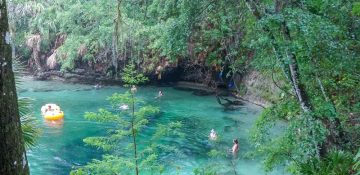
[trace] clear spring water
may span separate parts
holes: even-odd
[[[183,154],[179,155],[174,154],[166,155],[166,162],[164,163],[167,168],[165,174],[193,174],[195,168],[218,165],[222,174],[235,174],[234,169],[237,175],[259,175],[266,174],[262,168],[260,158],[253,159],[245,158],[244,154],[252,149],[248,141],[249,132],[262,108],[247,103],[236,111],[226,111],[216,101],[215,96],[194,96],[191,91],[182,91],[169,87],[138,87],[138,96],[150,103],[159,106],[161,110],[161,116],[151,122],[165,124],[171,121],[182,121],[185,126],[181,129],[186,135],[185,139],[173,138],[163,138],[166,142],[178,147]],[[101,158],[101,151],[85,145],[81,139],[90,136],[97,136],[104,135],[107,130],[111,126],[97,122],[85,120],[83,116],[85,111],[95,111],[99,108],[108,106],[106,98],[116,92],[125,92],[125,88],[113,86],[108,86],[96,91],[90,85],[70,84],[54,81],[36,81],[24,79],[20,90],[20,96],[33,98],[34,115],[39,121],[39,126],[43,131],[36,147],[28,151],[31,175],[62,175],[69,174],[72,168],[83,165],[95,158]],[[40,114],[40,107],[47,103],[57,103],[65,113],[64,123],[60,125],[45,123]],[[232,147],[232,138],[239,138],[240,148],[238,159],[235,160],[231,157],[219,159],[208,158],[207,153],[212,149],[217,149],[225,152]],[[208,140],[208,134],[213,127],[218,132],[221,142],[213,143]],[[269,174],[278,175],[285,174],[283,168],[279,168]],[[160,89],[165,95],[159,100],[153,100]],[[147,137],[152,132],[145,132],[140,137]],[[147,129],[151,130],[155,126],[151,123]]]

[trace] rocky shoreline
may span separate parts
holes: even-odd
[[[65,72],[53,70],[39,73],[28,73],[34,80],[47,81],[55,80],[73,83],[89,84],[93,85],[97,84],[108,85],[120,85],[123,83],[119,77],[118,79],[107,77],[105,75],[98,73],[90,73],[82,69],[76,69],[71,72]],[[158,80],[151,75],[147,75],[150,77],[150,84],[163,86],[164,85],[169,85],[175,88],[185,90],[189,90],[193,91],[194,95],[204,96],[209,95],[215,95],[216,91],[205,84],[187,81],[183,81],[179,79],[180,75],[178,75],[176,70],[172,70],[169,74],[166,74],[162,80]],[[259,75],[251,73],[247,76],[246,76],[241,80],[237,83],[244,85],[247,89],[245,93],[238,93],[234,90],[220,89],[227,92],[224,94],[230,94],[234,99],[248,102],[264,108],[265,108],[271,105],[271,102],[270,102],[259,95],[258,92],[253,90],[254,88],[259,89],[258,83],[254,82],[254,80]]]
[[[57,80],[75,83],[92,84],[96,84],[101,83],[99,84],[114,85],[121,85],[121,80],[117,80],[112,78],[107,77],[101,74],[95,73],[90,73],[80,70],[76,70],[76,72],[68,72],[54,71],[50,71],[38,73],[32,75],[35,80],[39,80],[43,81],[50,80]]]

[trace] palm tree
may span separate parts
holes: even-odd
[[[32,99],[27,97],[19,97],[18,100],[18,105],[20,117],[22,132],[26,148],[29,149],[35,146],[36,144],[37,138],[38,138],[40,134],[40,129],[36,128],[37,122],[37,121],[33,116]],[[19,60],[20,59],[15,58],[13,61],[13,69],[15,74],[15,78],[17,89],[18,89],[21,82],[20,78],[23,74],[24,70],[24,68]]]
[[[7,4],[5,0],[0,0],[0,9],[1,13],[0,18],[0,64],[1,64],[0,69],[1,74],[0,79],[0,93],[1,91],[0,100],[0,113],[1,117],[0,124],[0,132],[2,141],[0,143],[0,174],[10,174],[29,175],[29,168],[27,160],[20,122],[20,118],[18,109],[16,89],[15,84],[14,77],[14,73],[12,69],[12,62],[10,41],[8,20],[7,11]]]
[[[25,97],[19,97],[18,100],[18,104],[20,117],[22,132],[26,148],[29,149],[35,146],[37,139],[40,135],[40,131],[37,127],[36,129],[37,121],[32,115],[33,111],[32,110],[32,99]]]

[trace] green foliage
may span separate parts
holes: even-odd
[[[135,65],[133,64],[128,64],[123,70],[122,78],[125,87],[129,87],[133,85],[137,85],[145,82],[149,79],[142,74],[138,73],[135,69]]]
[[[358,39],[354,38],[359,28],[359,21],[349,16],[352,10],[351,4],[343,1],[322,1],[316,0],[305,2],[299,6],[283,3],[278,12],[274,13],[276,5],[275,1],[264,2],[257,4],[262,17],[259,21],[248,20],[248,24],[252,24],[246,37],[248,47],[256,50],[254,60],[251,64],[258,70],[266,74],[270,73],[278,77],[277,84],[280,84],[285,97],[276,102],[272,107],[264,110],[253,129],[251,138],[258,153],[265,156],[264,163],[266,170],[271,170],[275,167],[284,163],[290,167],[295,167],[296,170],[302,169],[305,171],[290,171],[294,174],[320,174],[323,169],[324,174],[349,174],[351,155],[340,151],[353,152],[355,147],[344,144],[349,141],[353,144],[358,144],[358,136],[351,131],[358,128],[354,125],[345,124],[353,117],[350,113],[354,113],[357,109],[356,102],[350,102],[352,98],[359,98],[358,87],[353,83],[358,82],[358,78],[354,77],[351,72],[356,71],[360,63],[355,57],[360,53],[350,48],[359,46]],[[304,91],[307,95],[309,103],[312,108],[310,113],[303,112],[299,107],[299,102],[291,86],[291,81],[286,70],[289,65],[289,54],[295,55],[299,72],[299,83],[304,84]],[[273,133],[273,128],[277,128],[286,120],[286,128],[281,133]],[[285,26],[288,30],[290,38],[286,38],[284,32]],[[349,139],[339,136],[339,132],[348,135]],[[348,28],[352,23],[357,23],[352,29]],[[325,153],[320,153],[320,149],[326,149]],[[337,143],[328,141],[335,138]],[[340,167],[336,167],[337,163]]]
[[[228,151],[224,151],[224,150],[223,146],[222,148],[219,143],[220,143],[224,142],[223,141],[219,135],[216,140],[210,140],[211,145],[212,149],[207,153],[208,163],[200,166],[193,169],[193,173],[196,175],[207,175],[228,174],[237,174],[236,170],[238,169],[236,168],[238,159],[239,159],[237,155],[233,155]],[[224,163],[224,159],[230,162],[226,163]],[[230,167],[228,163],[230,163],[231,165]]]
[[[117,19],[117,0],[99,1],[59,0],[55,2],[45,1],[10,0],[11,15],[12,30],[16,31],[15,42],[27,59],[29,51],[23,46],[27,37],[34,34],[41,34],[42,53],[52,53],[51,49],[57,49],[58,53],[57,59],[63,70],[74,69],[80,61],[92,67],[95,63],[107,68],[115,63],[122,65],[133,63],[125,67],[119,66],[123,73],[122,80],[127,87],[144,82],[147,78],[136,73],[142,71],[151,72],[166,59],[176,63],[189,61],[192,65],[197,65],[212,73],[226,69],[226,78],[233,79],[235,75],[243,75],[249,70],[256,70],[275,83],[281,90],[281,95],[273,92],[259,92],[260,96],[273,102],[272,106],[264,110],[253,129],[251,138],[258,153],[263,155],[266,169],[270,170],[280,164],[285,164],[295,169],[294,174],[298,173],[302,167],[308,166],[309,174],[319,172],[311,163],[316,162],[324,166],[325,172],[333,173],[325,167],[338,159],[332,157],[337,152],[343,160],[347,160],[347,152],[356,152],[360,145],[358,120],[360,112],[360,88],[359,84],[360,50],[360,4],[355,0],[345,1],[337,0],[277,1],[273,0],[255,1],[261,18],[257,18],[249,9],[251,0],[244,1],[230,0],[219,1],[207,0],[156,0],[144,1],[122,0],[120,6],[121,19]],[[113,108],[109,111],[102,109],[95,113],[86,113],[87,119],[113,123],[120,129],[113,133],[113,137],[97,137],[85,139],[86,143],[94,145],[108,151],[115,151],[117,140],[126,138],[133,133],[127,127],[134,121],[134,130],[139,131],[149,123],[147,113],[157,113],[157,109],[146,105],[139,99],[133,98],[135,94],[129,92],[122,94],[114,94],[109,100]],[[302,110],[293,88],[294,83],[289,76],[290,55],[295,56],[298,69],[298,81],[304,88],[311,111],[307,113]],[[144,107],[131,114],[126,113],[121,118],[117,107],[123,104],[131,105],[135,104]],[[286,123],[285,129],[278,133],[272,133],[273,128]],[[60,35],[66,36],[65,42],[53,48]],[[158,159],[158,155],[149,153],[145,163]],[[320,155],[320,148],[327,149],[325,155]],[[162,132],[171,132],[162,126]],[[247,89],[240,86],[241,94]],[[207,173],[199,168],[198,173]],[[117,21],[121,21],[119,26],[115,26]],[[340,155],[340,150],[344,150],[344,155]],[[117,33],[118,40],[113,39]],[[114,159],[122,156],[116,155]]]
[[[195,171],[193,171],[195,175],[214,175],[218,174],[216,173],[216,169],[215,171],[211,165],[210,167],[202,168],[197,168],[193,170]]]
[[[94,160],[90,163],[84,168],[81,168],[71,172],[70,175],[80,175],[97,174],[110,175],[114,174],[118,174],[127,168],[132,168],[134,167],[133,163],[123,159],[121,157],[109,155],[104,155],[102,160]]]
[[[38,124],[37,120],[33,117],[33,107],[32,105],[33,99],[25,97],[18,97],[18,106],[20,118],[22,132],[24,140],[25,146],[28,150],[37,145],[36,144],[37,140],[40,135],[41,131],[37,126]],[[23,74],[25,69],[22,65],[19,59],[15,58],[14,60],[13,58],[13,70],[15,74],[15,80],[17,88],[20,88],[20,85],[22,82],[20,78]]]
[[[353,5],[352,11],[354,15],[360,16],[360,2],[355,2]]]
[[[245,56],[247,52],[242,53],[238,52],[241,32],[239,27],[245,18],[237,12],[246,7],[239,5],[231,6],[227,4],[238,4],[237,0],[228,0],[223,2],[194,0],[164,1],[155,0],[144,3],[135,3],[129,0],[121,1],[120,8],[120,15],[121,19],[117,19],[117,1],[113,0],[109,1],[69,1],[59,0],[55,2],[39,1],[35,3],[27,0],[23,1],[10,1],[12,6],[25,9],[20,13],[15,13],[12,22],[18,33],[26,33],[26,36],[17,35],[16,41],[25,54],[24,42],[29,35],[40,34],[42,39],[41,53],[52,53],[54,49],[58,50],[56,58],[61,65],[61,70],[73,70],[76,66],[76,62],[83,61],[90,65],[95,63],[104,64],[108,68],[112,63],[110,51],[117,57],[115,61],[127,63],[131,60],[145,70],[149,69],[153,71],[163,58],[175,62],[180,58],[197,59],[193,56],[206,56],[208,65],[220,65],[225,62],[236,63],[236,56]],[[119,20],[117,48],[114,48],[114,37],[116,25],[115,20]],[[59,36],[66,36],[65,43],[56,43]],[[62,44],[53,48],[55,44]],[[28,52],[26,58],[30,57]],[[118,52],[113,52],[114,49]]]
[[[317,175],[346,175],[351,174],[352,170],[348,167],[351,167],[353,162],[352,158],[353,156],[352,154],[341,151],[332,151],[326,157],[321,160],[320,160],[316,158],[311,159],[310,161],[305,163],[301,163],[300,165],[294,166],[298,169],[292,170],[293,175],[294,174],[298,174]]]
[[[24,140],[26,148],[30,149],[36,145],[38,138],[40,134],[40,130],[41,129],[37,128],[38,123],[36,119],[32,116],[33,108],[32,103],[31,105],[32,100],[28,98],[18,98],[18,104],[20,116],[21,123],[21,127]]]
[[[109,131],[107,136],[89,137],[82,140],[87,144],[103,150],[108,154],[104,155],[102,160],[94,160],[83,167],[72,171],[71,174],[75,175],[88,174],[130,174],[133,170],[138,169],[149,172],[164,172],[164,167],[160,161],[160,153],[174,153],[178,152],[175,147],[165,145],[157,142],[165,136],[170,137],[185,137],[179,130],[182,126],[182,122],[171,122],[165,125],[157,123],[155,132],[151,138],[142,138],[139,142],[139,134],[146,131],[144,129],[149,123],[149,118],[157,118],[161,109],[150,105],[146,105],[144,101],[135,98],[136,92],[130,92],[128,91],[122,94],[116,93],[107,99],[111,103],[112,110],[103,109],[99,109],[98,112],[89,112],[85,113],[85,119],[92,120],[99,122],[109,123],[113,126]],[[148,79],[145,76],[136,72],[133,64],[124,67],[123,80],[126,86],[135,85],[142,83]],[[126,106],[126,108],[121,108],[121,106]]]
[[[355,157],[354,158],[355,165],[354,163],[353,168],[356,173],[356,175],[359,175],[360,173],[360,149],[359,149]]]

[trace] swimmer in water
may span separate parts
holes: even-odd
[[[231,151],[234,155],[237,154],[238,150],[239,150],[239,146],[238,141],[239,140],[235,139],[233,141],[233,146],[231,150]]]
[[[94,87],[95,89],[99,89],[102,88],[102,85],[98,83],[98,85],[97,83]]]
[[[45,112],[52,111],[51,105],[48,105],[48,107],[45,111]]]
[[[131,93],[133,93],[133,94],[137,92],[137,89],[135,85],[133,85],[131,89]]]
[[[211,140],[216,140],[217,138],[217,134],[213,128],[210,133],[209,138]]]
[[[124,104],[120,106],[119,109],[124,110],[130,109],[129,108],[129,106],[125,104]]]
[[[158,96],[154,98],[159,98],[163,96],[163,92],[161,90],[158,92]]]

